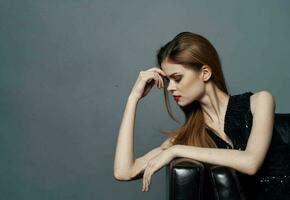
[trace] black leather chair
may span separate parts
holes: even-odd
[[[250,179],[244,179],[239,172],[231,168],[223,166],[213,165],[186,158],[177,158],[170,163],[167,167],[167,184],[169,195],[169,200],[203,200],[201,199],[210,200],[242,200],[247,199],[247,191],[245,191],[241,184],[244,180],[249,181],[249,188],[254,191],[256,189],[252,187]],[[275,119],[274,126],[284,142],[290,146],[290,114],[275,113]]]

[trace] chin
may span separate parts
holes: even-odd
[[[184,107],[190,104],[187,102],[181,101],[177,101],[179,102],[176,102],[179,106]]]
[[[192,100],[194,101],[181,101],[175,102],[181,107],[185,107],[190,105],[195,101],[197,100]]]

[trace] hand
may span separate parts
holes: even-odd
[[[151,176],[156,172],[169,163],[174,157],[174,155],[172,151],[173,148],[171,147],[163,151],[158,155],[152,159],[148,162],[146,167],[144,171],[143,178],[143,184],[142,191],[144,192],[149,190],[149,186],[151,181]]]
[[[155,84],[159,89],[164,87],[164,85],[163,80],[161,76],[166,76],[166,74],[160,69],[156,67],[152,68],[151,68],[145,71],[141,71],[134,85],[130,95],[138,100],[147,95],[147,94]]]

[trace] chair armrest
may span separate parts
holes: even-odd
[[[201,200],[203,197],[203,193],[204,171],[204,165],[200,162],[192,159],[184,158],[177,158],[170,162],[169,166],[167,168],[167,184],[169,196],[169,200]]]
[[[213,192],[215,197],[215,199],[224,200],[229,200],[227,199],[236,200],[246,200],[245,195],[243,189],[241,185],[238,177],[235,170],[229,167],[216,165],[211,165],[207,167],[208,169],[210,179],[212,183]]]
[[[184,158],[177,158],[170,162],[169,166],[167,166],[167,194],[169,194],[169,200],[199,200],[204,199],[235,200],[245,200],[246,196],[239,179],[238,172],[230,167],[209,164],[200,162],[192,159]]]

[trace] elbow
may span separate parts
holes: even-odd
[[[114,172],[114,178],[119,181],[129,181],[130,180],[130,176],[126,174],[115,171]]]
[[[247,171],[248,176],[249,175],[253,175],[252,176],[256,174],[257,172],[258,171],[256,167],[252,166],[250,166]]]
[[[255,175],[257,172],[259,168],[258,164],[257,164],[256,160],[251,158],[250,161],[247,162],[247,167],[246,174],[249,175]]]

